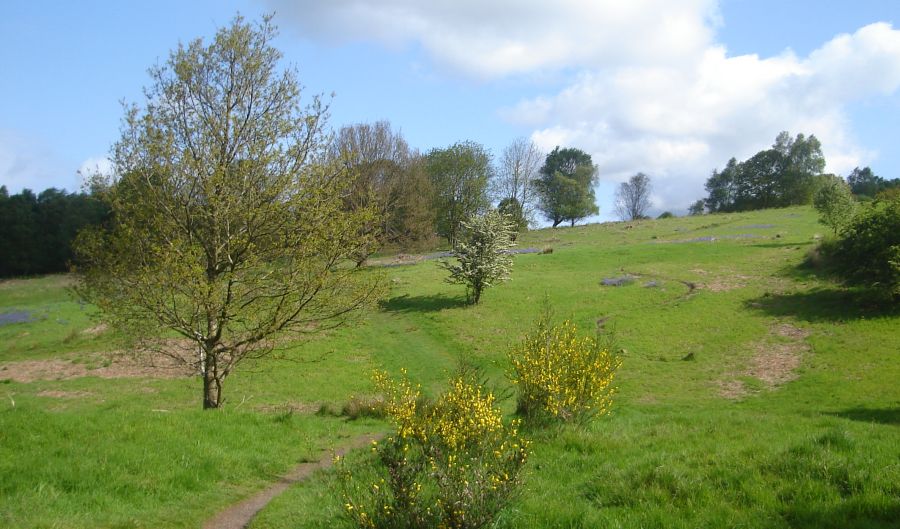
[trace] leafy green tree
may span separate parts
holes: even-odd
[[[736,159],[732,157],[721,172],[715,169],[705,185],[708,196],[705,201],[705,206],[712,212],[729,211],[734,209],[737,195],[737,184],[740,179],[739,174],[740,168]]]
[[[538,207],[551,222],[554,228],[563,222],[569,221],[573,227],[578,220],[600,212],[595,199],[594,185],[597,179],[597,172],[590,155],[579,149],[556,147],[547,157],[539,172],[539,178],[535,185],[539,196]]]
[[[705,202],[708,209],[712,212],[742,211],[810,203],[817,186],[817,180],[825,165],[820,143],[816,137],[799,134],[793,139],[786,131],[778,135],[772,148],[758,152],[746,161],[738,163],[735,158],[731,158],[722,172],[714,171],[706,183],[706,189],[709,194]]]
[[[689,215],[696,216],[704,214],[705,209],[706,205],[704,200],[700,199],[691,204],[688,210]]]
[[[783,131],[777,137],[773,149],[780,153],[782,157],[782,169],[778,183],[780,194],[780,206],[810,203],[817,188],[816,177],[822,174],[826,164],[819,140],[813,134],[807,137],[802,133],[791,139],[788,133]]]
[[[890,189],[895,189],[900,188],[900,178],[896,178],[892,180],[887,180],[879,176],[874,174],[870,167],[861,168],[857,167],[848,176],[847,181],[851,188],[853,194],[866,197],[873,198],[881,192]]]
[[[103,317],[146,346],[135,350],[163,353],[194,368],[203,378],[203,408],[221,407],[223,381],[242,361],[268,356],[285,338],[332,327],[371,302],[379,293],[378,279],[369,274],[366,280],[345,263],[373,241],[363,228],[375,218],[371,209],[346,210],[343,201],[352,184],[349,173],[326,157],[325,108],[317,98],[302,108],[295,70],[278,65],[282,54],[270,44],[277,34],[270,17],[251,25],[238,16],[208,44],[199,39],[172,52],[165,64],[152,68],[145,107],[128,106],[120,139],[113,148],[114,177],[94,176],[94,185],[113,212],[108,228],[82,232],[78,241],[80,293],[101,309]]]
[[[821,186],[816,193],[813,203],[815,208],[820,213],[820,222],[832,229],[835,234],[841,231],[852,219],[856,209],[856,203],[853,198],[850,188],[840,177],[833,177],[830,181]]]
[[[455,244],[462,222],[471,217],[483,212],[489,207],[488,186],[492,173],[491,155],[482,145],[469,141],[454,144],[446,149],[433,149],[427,156],[427,171],[432,181],[433,195],[433,205],[436,217],[437,234],[448,239],[451,244]]]
[[[517,233],[525,231],[528,226],[528,221],[521,205],[515,197],[509,197],[500,201],[497,208],[499,212],[508,218],[514,231],[513,238],[515,240]]]
[[[853,194],[874,197],[880,189],[882,178],[874,174],[870,167],[861,168],[855,167],[848,176],[847,181],[851,188]]]
[[[443,262],[442,266],[450,272],[447,282],[466,285],[467,302],[477,305],[484,289],[509,279],[512,266],[512,256],[507,251],[515,245],[512,239],[513,230],[510,219],[496,210],[491,210],[481,215],[476,215],[461,225],[463,233],[454,246],[454,254],[458,263]]]
[[[621,220],[634,220],[644,218],[647,210],[650,206],[650,199],[651,185],[649,176],[639,172],[631,177],[627,182],[621,182],[617,189],[615,199],[615,209],[618,215]]]
[[[436,216],[432,206],[434,201],[434,190],[432,181],[427,170],[427,161],[425,157],[416,153],[407,163],[404,169],[402,180],[402,190],[395,204],[390,216],[392,220],[389,226],[389,235],[388,242],[394,244],[402,250],[416,250],[433,247],[436,241],[435,232],[435,224]]]

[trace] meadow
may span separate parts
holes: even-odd
[[[202,412],[199,379],[139,366],[123,357],[121,339],[98,324],[91,309],[69,293],[70,277],[58,276],[0,282],[0,314],[27,313],[30,320],[0,326],[0,526],[14,528],[197,528],[221,509],[266,486],[295,465],[361,435],[388,431],[386,422],[317,411],[338,410],[352,397],[372,396],[371,372],[378,367],[396,375],[403,368],[428,391],[437,391],[461,362],[478,366],[500,394],[509,394],[506,352],[530,330],[548,300],[558,319],[570,318],[587,334],[600,330],[614,336],[623,356],[612,413],[581,428],[563,427],[527,431],[534,441],[521,495],[499,518],[497,527],[766,527],[897,528],[900,508],[900,313],[867,292],[845,288],[803,264],[824,228],[809,207],[536,230],[520,236],[519,247],[553,250],[516,256],[511,281],[486,291],[479,306],[466,306],[462,287],[444,283],[445,272],[433,261],[373,268],[391,287],[381,306],[361,323],[294,344],[279,357],[244,366],[226,381],[224,409]],[[253,520],[252,528],[348,527],[331,471],[322,471],[279,496]],[[356,465],[372,464],[365,450],[350,457]],[[502,403],[510,414],[516,402],[510,397]],[[602,284],[626,277],[620,286]],[[393,264],[393,255],[375,260]]]

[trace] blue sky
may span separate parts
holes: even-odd
[[[539,1],[397,0],[266,0],[115,2],[61,2],[7,0],[0,5],[0,180],[9,190],[80,187],[77,170],[101,164],[117,137],[122,101],[141,102],[147,67],[164,60],[178,42],[209,36],[239,11],[249,19],[274,10],[281,33],[277,44],[310,93],[333,93],[331,125],[387,119],[422,151],[464,140],[480,141],[497,155],[517,136],[530,137],[546,150],[557,144],[582,148],[593,155],[602,179],[597,191],[602,219],[609,219],[614,186],[638,170],[652,175],[655,209],[680,211],[703,194],[703,181],[732,155],[742,159],[769,145],[780,130],[815,134],[821,139],[830,171],[845,174],[856,165],[870,165],[878,175],[900,178],[900,159],[895,136],[900,119],[900,26],[900,3],[894,0],[849,2],[738,0]]]

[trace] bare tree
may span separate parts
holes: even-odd
[[[544,159],[544,155],[538,147],[529,139],[522,137],[516,139],[508,146],[504,150],[500,158],[495,178],[492,184],[492,197],[499,202],[510,199],[515,199],[522,211],[522,220],[531,223],[534,218],[535,203],[537,199],[535,183],[539,169]]]
[[[363,227],[364,231],[373,235],[375,244],[361,249],[355,260],[359,266],[382,244],[396,244],[402,247],[411,246],[430,236],[433,231],[433,216],[430,212],[431,194],[429,189],[423,189],[423,184],[431,183],[422,171],[420,156],[411,150],[399,131],[395,132],[388,121],[379,121],[371,124],[363,123],[342,127],[335,138],[330,154],[349,170],[352,180],[351,189],[345,199],[347,209],[354,210],[373,208],[378,214],[371,224]]]
[[[649,177],[643,173],[639,172],[631,177],[628,181],[620,184],[616,192],[615,203],[615,210],[618,216],[623,220],[635,220],[645,217],[647,210],[650,205],[650,198],[651,186]]]

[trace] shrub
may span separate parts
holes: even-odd
[[[663,219],[672,218],[676,216],[672,213],[673,212],[668,211],[664,211],[664,212],[660,214],[657,218],[658,219]]]
[[[492,210],[482,215],[476,215],[467,222],[462,223],[463,234],[454,245],[454,254],[458,260],[458,264],[441,263],[451,273],[448,282],[465,284],[467,288],[467,302],[477,305],[484,289],[508,279],[512,265],[512,257],[507,251],[514,246],[512,239],[512,226],[508,218],[496,210]]]
[[[414,387],[405,376],[399,381],[391,380],[384,372],[377,372],[373,380],[385,396],[385,410],[394,427],[394,433],[380,443],[372,444],[379,463],[374,473],[364,477],[357,476],[345,465],[340,466],[345,511],[359,528],[428,528],[443,527],[456,529],[479,528],[491,523],[512,498],[520,482],[519,473],[528,458],[528,442],[518,436],[518,423],[504,424],[501,411],[496,407],[493,394],[487,391],[470,376],[460,375],[451,380],[448,390],[433,402],[423,398],[418,387]]]
[[[837,273],[851,283],[880,289],[896,298],[900,297],[900,195],[890,200],[879,199],[864,208],[843,231],[841,237],[829,253],[830,260]]]
[[[577,327],[569,320],[557,325],[550,325],[550,314],[545,314],[539,321],[535,332],[527,336],[521,344],[508,354],[512,367],[511,378],[518,391],[518,412],[526,417],[539,419],[544,418],[565,421],[579,421],[609,412],[615,388],[611,385],[616,370],[622,363],[598,338],[579,336]]]
[[[856,205],[849,186],[839,177],[834,177],[822,185],[814,195],[813,203],[815,208],[819,213],[821,223],[831,228],[835,235],[851,222],[856,210]]]
[[[878,192],[875,198],[879,200],[887,201],[891,201],[900,198],[900,187],[892,187]]]

